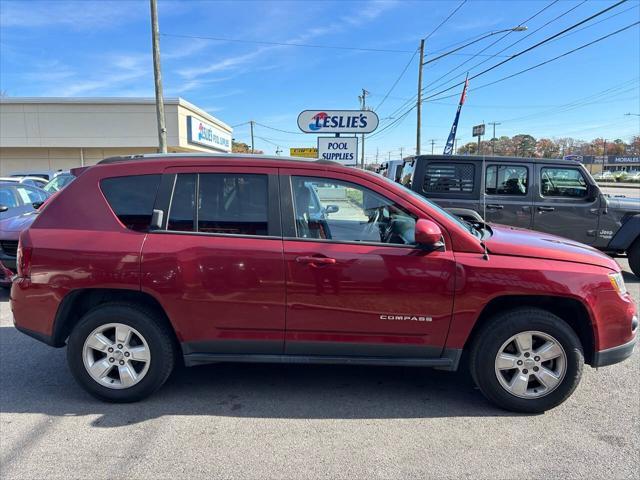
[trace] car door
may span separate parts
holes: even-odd
[[[166,310],[176,329],[185,354],[282,354],[284,346],[285,311],[284,306],[285,295],[283,250],[280,222],[277,173],[275,169],[231,167],[205,168],[171,168],[164,173],[155,209],[156,229],[149,234],[144,244],[142,268],[143,273],[142,288],[155,296]]]
[[[284,247],[287,293],[287,321],[285,350],[287,354],[353,356],[414,357],[437,357],[441,354],[450,322],[453,302],[455,263],[449,244],[441,251],[426,251],[415,247],[413,236],[416,219],[425,215],[392,194],[387,194],[376,184],[346,175],[314,171],[281,169]],[[319,198],[320,209],[314,206]]]
[[[485,180],[484,184],[485,196],[481,204],[485,220],[489,222],[530,229],[532,225],[532,194],[529,182],[531,174],[532,165],[525,163],[501,163],[487,163],[485,171]]]
[[[536,177],[538,186],[534,195],[534,210],[533,229],[572,239],[587,244],[592,244],[596,241],[600,200],[598,196],[590,197],[587,178],[579,167],[538,163],[536,167]]]

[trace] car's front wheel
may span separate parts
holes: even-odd
[[[74,376],[83,388],[99,399],[114,402],[131,402],[141,400],[159,389],[171,373],[174,362],[173,344],[170,333],[163,323],[154,313],[144,308],[133,304],[111,303],[98,306],[87,313],[72,331],[67,344],[67,361]]]
[[[470,367],[473,377],[481,391],[490,401],[503,408],[517,412],[532,413],[544,412],[562,403],[573,393],[580,381],[584,363],[584,356],[580,340],[570,326],[560,318],[547,311],[536,308],[519,308],[497,315],[484,325],[471,348]]]
[[[627,252],[629,264],[632,271],[636,277],[640,278],[640,238],[638,238],[630,247]]]

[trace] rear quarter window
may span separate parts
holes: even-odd
[[[128,229],[136,231],[148,231],[151,221],[155,199],[161,176],[157,174],[150,175],[140,175],[109,178],[103,179],[100,184],[103,193],[109,205],[122,224]]]
[[[475,165],[468,163],[436,163],[434,162],[427,165],[425,170],[423,188],[424,193],[455,193],[472,194],[474,190],[475,170]]]

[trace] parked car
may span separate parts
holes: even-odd
[[[640,201],[636,198],[612,197],[605,195],[582,164],[571,160],[460,156],[425,155],[408,159],[404,164],[401,182],[410,189],[469,221],[483,221],[536,230],[560,236],[592,246],[612,256],[627,255],[632,270],[636,276],[640,276]]]
[[[585,363],[597,368],[619,362],[633,354],[638,330],[636,309],[616,262],[593,248],[552,235],[497,225],[470,226],[421,196],[377,174],[330,163],[237,154],[193,157],[185,154],[109,158],[90,168],[48,203],[20,238],[16,276],[10,294],[16,328],[56,348],[66,345],[69,367],[79,384],[96,397],[113,402],[130,402],[147,397],[165,382],[179,358],[188,366],[220,362],[272,362],[420,366],[455,371],[464,357],[480,390],[496,405],[519,412],[539,412],[558,406],[577,388]],[[310,215],[315,200],[308,187],[316,189],[324,215]],[[340,212],[331,213],[327,204],[340,198]]]
[[[41,188],[48,182],[42,178],[38,177],[0,177],[0,182],[12,182],[17,183],[24,184]]]
[[[607,170],[605,170],[596,174],[592,177],[596,180],[610,181],[611,182],[616,181],[612,172]]]
[[[36,177],[41,178],[47,181],[53,179],[57,175],[63,171],[61,170],[37,170],[33,171],[17,171],[13,172],[8,176],[13,177]]]
[[[14,182],[0,182],[0,220],[23,214],[35,210],[34,203],[38,204],[45,201],[50,195],[46,192],[39,188]]]
[[[403,160],[391,160],[382,163],[378,172],[385,177],[395,181],[399,181],[402,169],[404,162]]]
[[[56,176],[44,185],[43,190],[51,194],[55,193],[65,187],[73,181],[76,177],[70,172],[62,172]]]
[[[31,225],[36,218],[37,210],[35,210],[19,215],[0,220],[0,264],[3,264],[0,268],[0,286],[5,287],[10,287],[10,279],[16,270],[16,260],[19,237],[20,233]]]

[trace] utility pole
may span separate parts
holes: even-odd
[[[361,137],[361,167],[364,171],[365,144],[365,137],[364,132]],[[362,90],[362,94],[359,98],[361,103],[361,110],[365,111],[366,107],[366,96],[370,93],[363,88]]]
[[[431,153],[433,156],[434,150],[435,139],[431,139],[430,141],[431,145]]]
[[[417,119],[416,142],[416,155],[421,155],[421,115],[422,93],[422,81],[424,61],[424,52],[425,40],[421,38],[420,47],[419,64],[418,81],[417,102],[416,106],[417,110]]]
[[[156,105],[157,123],[159,146],[160,153],[167,153],[167,134],[165,120],[161,68],[160,59],[159,30],[157,8],[157,0],[150,0],[151,19],[152,27],[152,44],[153,58],[154,78]]]
[[[403,160],[403,147],[400,147],[400,160]]]
[[[251,143],[251,153],[254,154],[254,121],[252,120],[249,121],[250,125]]]
[[[377,165],[379,162],[379,147],[376,147],[376,151],[375,162]]]
[[[488,124],[493,126],[492,146],[492,155],[496,156],[495,155],[495,151],[496,131],[496,125],[501,125],[501,123],[499,122],[488,122],[490,123]]]

